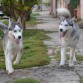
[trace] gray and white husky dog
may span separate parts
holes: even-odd
[[[69,66],[74,66],[74,61],[76,61],[75,53],[75,49],[79,39],[80,35],[80,33],[78,25],[75,23],[74,18],[71,18],[69,10],[64,8],[60,8],[58,11],[59,15],[61,15],[60,18],[61,16],[61,21],[59,25],[59,31],[60,37],[61,51],[61,57],[60,66],[64,66],[65,65],[66,55],[66,48],[69,47],[70,47],[70,55]]]
[[[22,33],[23,29],[22,31],[21,19],[20,18],[16,21],[18,22],[14,22],[13,20],[9,19],[9,26],[7,26],[4,24],[0,22],[0,29],[2,29],[4,33],[4,35],[2,41],[3,39],[2,43],[3,41],[3,46],[5,58],[6,72],[7,70],[8,74],[13,73],[14,70],[12,64],[13,58],[16,56],[16,58],[14,62],[13,61],[14,64],[18,64],[20,60],[22,52],[23,46],[22,37]]]

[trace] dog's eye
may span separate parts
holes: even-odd
[[[15,33],[18,31],[14,30]]]
[[[71,26],[73,27],[73,24],[68,25]]]
[[[60,25],[62,25],[61,23]]]
[[[59,26],[61,23],[60,21]]]
[[[64,25],[67,26],[68,26],[68,24]]]
[[[13,29],[9,28],[9,32],[10,31]]]
[[[21,32],[21,30],[18,31]]]

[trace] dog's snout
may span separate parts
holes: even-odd
[[[18,36],[18,39],[21,39],[21,36]]]
[[[62,30],[64,29],[60,29],[60,32],[64,31]]]

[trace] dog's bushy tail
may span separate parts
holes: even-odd
[[[8,30],[8,26],[1,22],[0,23],[0,28],[4,33]]]
[[[71,16],[70,11],[68,9],[64,8],[58,8],[57,11],[57,15],[61,18],[62,17],[66,18],[70,18]]]

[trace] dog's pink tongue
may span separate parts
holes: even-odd
[[[60,32],[60,37],[64,37],[64,32]]]

